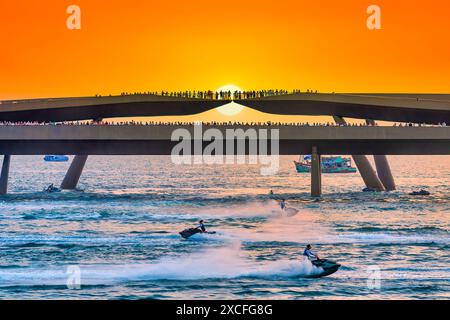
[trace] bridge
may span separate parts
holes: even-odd
[[[170,155],[173,148],[179,141],[172,141],[172,133],[177,129],[186,129],[194,137],[194,125],[185,126],[171,125],[39,125],[24,126],[15,125],[13,126],[0,126],[0,153],[14,155],[70,154],[74,155]],[[237,138],[226,140],[226,130],[242,129],[245,133],[249,129],[266,129],[269,133],[269,139],[271,130],[279,130],[279,155],[289,155],[310,154],[313,147],[317,147],[321,155],[349,154],[356,155],[414,155],[418,154],[435,155],[450,155],[450,127],[362,127],[316,126],[312,127],[291,125],[273,126],[214,126],[202,125],[203,132],[213,128],[219,130],[223,137],[224,147],[227,142],[237,143]],[[248,144],[253,138],[247,134],[245,154],[250,154]],[[211,142],[201,140],[204,149]],[[225,154],[225,149],[219,150],[221,154]]]
[[[450,95],[426,94],[335,94],[301,93],[240,100],[235,98],[234,102],[247,106],[256,110],[272,114],[297,115],[335,116],[383,121],[425,123],[432,124],[446,123],[450,125]],[[4,101],[0,105],[0,121],[11,121],[15,122],[28,121],[55,122],[130,117],[163,116],[178,116],[198,114],[227,104],[231,100],[200,99],[162,96],[148,94],[136,95],[97,97],[65,98]]]
[[[321,183],[320,156],[328,154],[351,154],[366,185],[370,189],[379,191],[395,189],[395,182],[385,154],[450,154],[450,127],[380,127],[376,126],[354,127],[341,126],[325,127],[270,126],[265,129],[280,129],[279,154],[312,154],[311,187],[312,196],[321,196]],[[111,155],[134,154],[169,154],[176,143],[169,138],[176,126],[94,126],[52,125],[34,126],[6,125],[0,127],[0,152],[5,155],[0,180],[0,194],[6,193],[11,155],[22,154],[72,154],[76,155],[62,184],[62,189],[75,189],[88,156],[99,154]],[[235,102],[263,112],[274,114],[332,116],[338,124],[345,125],[344,117],[362,119],[371,124],[380,121],[407,122],[433,124],[450,123],[450,95],[426,94],[331,94],[302,93],[298,94],[276,95],[245,99],[234,99]],[[165,116],[177,116],[197,114],[228,104],[231,100],[189,98],[146,94],[118,96],[44,99],[5,101],[0,102],[0,122],[63,122],[128,117]],[[365,155],[374,155],[376,172],[372,166]],[[217,126],[219,130],[227,130],[226,126]],[[193,130],[188,126],[183,128]],[[250,127],[241,127],[245,130]]]

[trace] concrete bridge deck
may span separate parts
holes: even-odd
[[[171,141],[171,135],[175,129],[183,128],[188,130],[194,137],[194,126],[143,126],[139,125],[123,126],[80,125],[0,126],[0,154],[17,155],[61,154],[84,155],[170,155],[173,147],[179,142]],[[313,127],[291,126],[278,126],[239,127],[227,126],[202,126],[203,132],[211,128],[218,128],[226,138],[226,129],[270,129],[279,129],[280,147],[280,154],[289,155],[310,154],[313,147],[317,147],[319,154],[386,155],[450,155],[450,127],[373,127],[369,126],[361,127],[329,127],[325,126]],[[210,142],[203,142],[205,147]]]
[[[430,124],[449,123],[450,119],[450,95],[444,94],[363,94],[354,93],[350,94],[295,94],[275,96],[271,96],[262,98],[241,100],[235,100],[236,103],[242,104],[259,111],[274,114],[297,115],[314,115],[319,116],[323,115],[375,120],[399,122],[430,123]]]
[[[281,95],[250,99],[234,100],[238,103],[260,111],[273,114],[335,116],[364,119],[400,122],[411,122],[436,124],[445,122],[450,124],[450,95],[446,94],[331,94],[301,93],[296,94]],[[122,117],[167,116],[176,116],[198,114],[218,107],[231,102],[227,100],[199,99],[161,96],[148,94],[119,96],[59,98],[6,101],[0,102],[0,121],[39,121],[48,122],[102,119]]]

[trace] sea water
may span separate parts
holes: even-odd
[[[397,156],[389,158],[399,190],[387,193],[362,193],[363,183],[359,174],[323,174],[323,198],[319,201],[310,198],[310,176],[296,172],[292,157],[281,156],[280,172],[275,176],[261,176],[259,165],[173,165],[168,157],[120,157],[90,156],[78,187],[84,190],[49,194],[41,191],[49,184],[61,182],[70,163],[49,163],[36,156],[12,156],[9,195],[0,197],[0,299],[225,299],[448,299],[450,295],[450,157],[441,156],[425,157]],[[309,262],[303,260],[302,252],[306,244],[311,244],[320,257],[338,261],[342,266],[338,272],[327,277],[316,279],[304,278],[321,272]],[[214,235],[196,235],[188,240],[182,239],[177,232],[197,224],[203,218],[208,229],[218,233]],[[298,214],[288,217],[280,212],[277,199],[286,199],[288,207],[298,209]],[[429,197],[407,195],[411,191],[424,188],[432,192]],[[78,286],[70,286],[71,270],[77,270]],[[274,196],[269,196],[269,190],[274,190]]]

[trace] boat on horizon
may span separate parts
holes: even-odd
[[[352,163],[351,158],[346,158],[339,156],[334,157],[322,157],[321,165],[322,173],[356,173],[358,169],[352,167]],[[298,173],[304,173],[311,172],[311,168],[312,156],[310,155],[306,155],[298,161],[294,161],[295,166]]]
[[[65,155],[45,155],[44,160],[44,161],[49,162],[67,162],[69,159],[69,157]]]

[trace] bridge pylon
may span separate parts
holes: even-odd
[[[376,172],[365,155],[352,155],[354,162],[357,167],[360,174],[367,188],[374,191],[385,191],[386,189]],[[346,125],[346,120],[339,116],[333,116],[336,123],[340,125]]]
[[[367,188],[374,191],[385,191],[384,185],[379,178],[376,172],[373,168],[368,159],[366,155],[352,155],[353,159],[364,182]]]
[[[78,183],[88,157],[87,155],[76,155],[72,161],[72,162],[62,182],[61,187],[62,190],[72,190],[76,189]]]
[[[318,148],[313,146],[312,150],[311,169],[311,196],[314,197],[321,197],[322,193],[321,172],[322,174],[321,161],[321,156],[318,152]]]
[[[8,185],[9,171],[10,167],[11,155],[4,155],[0,178],[0,195],[7,195]]]
[[[387,158],[386,155],[374,155],[374,159],[378,176],[384,186],[386,191],[392,191],[396,190],[396,186],[393,175]],[[370,125],[374,125],[376,124],[374,120],[366,120],[366,123]]]
[[[392,191],[396,190],[396,186],[394,178],[386,155],[374,155],[375,164],[376,166],[377,174],[379,178],[383,184],[387,192],[388,191]]]

